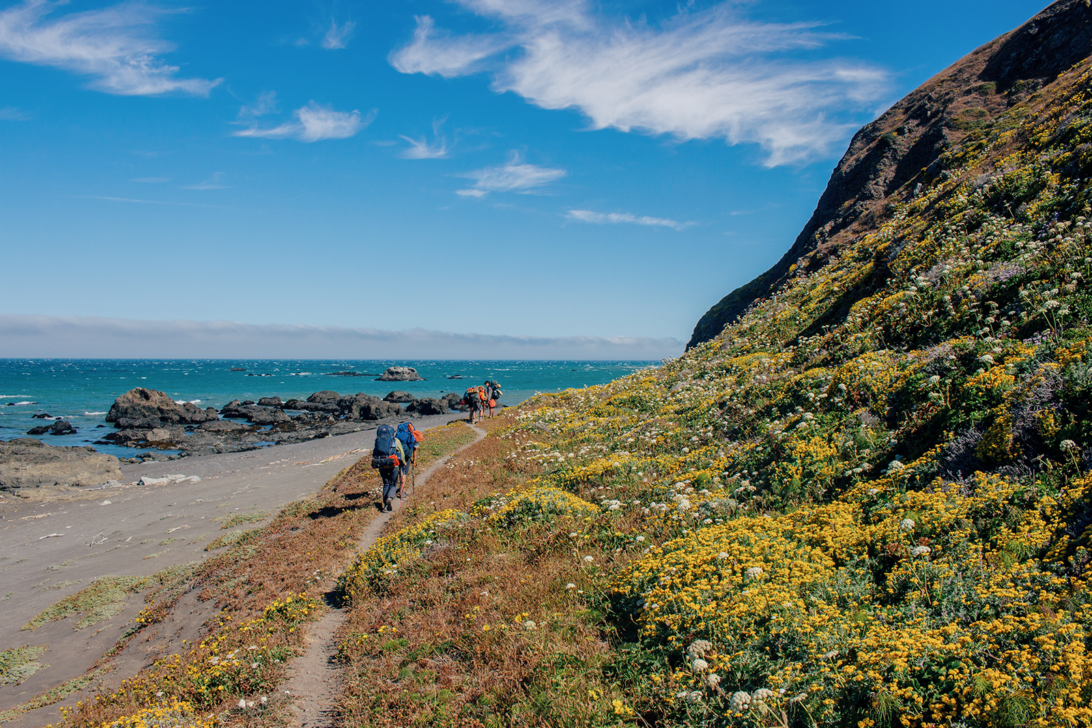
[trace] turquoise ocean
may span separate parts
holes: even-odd
[[[538,393],[602,384],[660,362],[640,361],[433,361],[315,360],[176,360],[0,359],[0,441],[25,437],[28,429],[51,421],[32,417],[38,413],[66,419],[79,431],[73,435],[44,435],[39,438],[52,445],[89,445],[111,429],[104,418],[115,398],[135,387],[162,390],[178,401],[191,401],[203,408],[211,406],[219,409],[233,399],[258,401],[261,397],[304,398],[317,391],[332,390],[344,395],[361,392],[381,397],[394,390],[408,391],[417,397],[438,397],[449,392],[463,392],[469,385],[495,379],[503,390],[502,404],[513,406]],[[412,382],[374,382],[388,366],[413,366],[426,381]],[[120,456],[134,455],[134,450],[111,445],[94,445],[96,450]],[[339,372],[354,372],[371,376],[335,376]]]

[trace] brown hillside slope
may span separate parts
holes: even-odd
[[[828,256],[848,241],[879,228],[888,218],[891,203],[904,201],[916,194],[919,185],[942,173],[937,160],[971,131],[1055,80],[1059,74],[1092,54],[1092,9],[1090,0],[1059,0],[1017,29],[982,46],[919,87],[876,120],[859,130],[833,173],[813,215],[788,251],[771,269],[727,295],[700,319],[688,344],[688,349],[716,337],[726,325],[736,321],[751,304],[778,289],[790,275],[820,268]]]

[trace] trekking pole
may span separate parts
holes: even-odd
[[[411,476],[412,480],[411,493],[411,499],[415,497],[415,473],[416,475],[415,460],[411,465]]]

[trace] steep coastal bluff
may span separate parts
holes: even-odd
[[[1059,0],[1019,28],[984,45],[934,77],[857,133],[834,172],[811,218],[787,252],[772,268],[724,297],[698,321],[687,348],[714,338],[754,303],[781,288],[790,277],[818,269],[834,253],[854,239],[876,230],[892,219],[894,204],[905,203],[944,174],[941,158],[976,131],[988,126],[993,119],[1039,92],[1049,93],[1059,75],[1092,54],[1092,10],[1086,0]]]

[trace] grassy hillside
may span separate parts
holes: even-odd
[[[605,386],[536,398],[465,456],[381,548],[363,555],[342,580],[355,614],[342,651],[349,680],[341,705],[344,725],[595,725],[1052,726],[1092,724],[1092,594],[1089,590],[1092,528],[1092,299],[1085,280],[1092,274],[1092,98],[1087,64],[973,130],[943,157],[935,177],[890,211],[890,222],[839,249],[816,271],[798,274],[715,339],[678,360]]]

